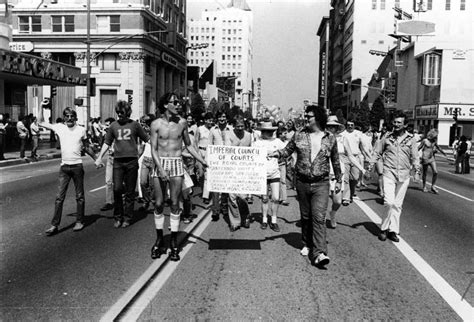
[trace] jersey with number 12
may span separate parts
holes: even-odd
[[[116,121],[111,124],[109,129],[105,137],[105,143],[110,146],[113,142],[114,146],[114,158],[121,158],[138,157],[137,139],[139,138],[143,140],[141,141],[147,142],[149,138],[145,131],[137,121],[129,120],[126,124],[121,124]]]

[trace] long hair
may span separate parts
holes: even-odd
[[[328,117],[326,109],[322,106],[314,105],[308,105],[305,110],[306,113],[311,112],[314,114],[316,122],[319,126],[321,130],[325,130],[327,122]]]
[[[115,110],[116,112],[121,111],[123,111],[127,117],[130,117],[131,113],[132,112],[131,107],[129,103],[123,100],[118,100],[115,106]]]
[[[157,108],[161,115],[162,114],[166,111],[166,106],[169,102],[172,96],[176,96],[176,94],[172,92],[169,92],[160,97]]]

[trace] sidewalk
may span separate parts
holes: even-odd
[[[0,160],[0,168],[14,165],[30,163],[35,162],[35,161],[29,158],[31,151],[31,146],[25,152],[26,159],[19,158],[20,153],[19,148],[17,151],[5,152],[4,154],[5,160]],[[48,159],[60,158],[61,154],[60,150],[55,148],[56,147],[51,147],[51,144],[49,140],[45,140],[40,142],[37,152],[38,156],[37,161],[50,160]]]

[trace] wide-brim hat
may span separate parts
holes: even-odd
[[[328,122],[327,120],[326,126],[339,126],[342,124],[338,122],[338,120],[337,116],[333,115],[332,115],[328,117]]]
[[[266,130],[270,131],[277,130],[278,127],[274,126],[272,126],[272,122],[261,122],[261,124],[258,128],[258,130],[262,131]]]

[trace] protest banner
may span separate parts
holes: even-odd
[[[218,192],[242,194],[256,194],[261,195],[266,193],[266,160],[267,152],[265,148],[244,147],[236,146],[209,145],[207,148],[207,157],[208,169],[207,178],[209,191]]]

